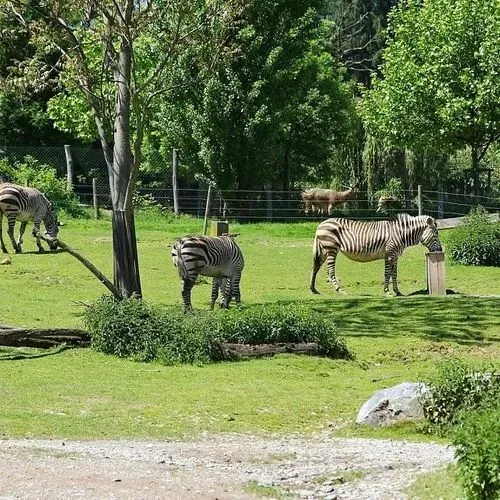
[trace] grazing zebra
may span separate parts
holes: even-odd
[[[0,186],[0,242],[3,253],[8,253],[4,243],[2,229],[3,215],[7,215],[8,225],[8,234],[10,238],[14,249],[16,253],[21,253],[22,249],[23,237],[28,220],[34,220],[34,226],[32,234],[35,238],[40,253],[44,251],[40,241],[40,224],[43,219],[46,230],[46,233],[52,238],[56,238],[58,231],[57,215],[52,205],[40,191],[34,188],[28,187],[24,187],[8,183],[2,183]],[[16,242],[14,236],[14,230],[16,219],[21,221],[18,241]],[[57,243],[49,243],[49,247],[54,251],[57,247]]]
[[[393,220],[363,221],[339,218],[331,218],[320,223],[316,231],[313,247],[313,266],[310,282],[310,288],[313,293],[319,293],[315,287],[316,274],[326,259],[329,279],[336,291],[342,291],[335,275],[335,264],[337,255],[339,251],[352,260],[360,262],[367,262],[381,259],[385,259],[384,288],[385,293],[389,292],[389,280],[392,279],[393,290],[396,295],[402,295],[398,289],[397,278],[397,260],[406,247],[422,243],[431,251],[442,251],[435,220],[427,216],[413,217],[407,214],[398,214]]]
[[[182,283],[182,297],[185,311],[191,310],[191,290],[199,274],[213,277],[211,301],[212,310],[220,290],[222,294],[220,306],[227,309],[232,298],[239,304],[241,298],[239,285],[244,264],[244,260],[241,250],[231,237],[225,236],[216,237],[200,236],[186,236],[176,241],[172,248],[172,256],[173,264],[177,267]]]

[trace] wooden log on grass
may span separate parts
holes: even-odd
[[[90,343],[90,336],[88,332],[83,330],[77,329],[60,328],[42,329],[38,328],[34,329],[7,327],[3,327],[0,331],[0,345],[14,347],[26,347],[49,348],[64,343],[76,346],[88,346]]]

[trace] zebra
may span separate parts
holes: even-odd
[[[425,215],[414,217],[407,214],[397,214],[393,220],[366,221],[338,218],[331,218],[320,223],[316,231],[313,246],[313,266],[310,281],[310,289],[312,293],[319,293],[315,287],[316,276],[321,266],[326,260],[329,280],[336,291],[343,292],[335,275],[335,264],[337,255],[339,251],[352,260],[360,262],[367,262],[381,259],[385,259],[384,284],[384,292],[389,293],[389,282],[391,278],[394,292],[397,296],[402,295],[398,288],[397,279],[397,260],[406,247],[422,243],[431,251],[441,251],[442,247],[438,235],[437,224],[433,218]]]
[[[3,239],[2,226],[4,213],[7,217],[8,223],[8,234],[10,238],[14,249],[16,253],[21,253],[22,249],[23,237],[28,221],[33,219],[34,223],[32,234],[36,241],[40,253],[45,252],[40,241],[40,224],[43,219],[46,230],[46,234],[55,240],[58,233],[58,224],[56,211],[52,205],[42,193],[38,189],[30,187],[25,187],[9,183],[2,183],[0,186],[0,242],[3,253],[8,253]],[[14,236],[14,231],[16,220],[21,221],[18,239],[16,243]],[[50,250],[55,250],[58,242],[54,241],[49,243]]]
[[[210,306],[213,310],[220,289],[222,296],[220,303],[221,308],[228,308],[230,301],[234,297],[236,303],[240,303],[241,297],[239,285],[244,264],[244,259],[241,250],[232,237],[226,236],[211,237],[205,236],[187,236],[177,240],[172,247],[172,260],[174,265],[178,270],[182,283],[182,296],[185,313],[192,309],[191,300],[191,291],[199,274],[213,277]]]

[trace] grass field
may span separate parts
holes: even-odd
[[[418,294],[425,288],[424,247],[407,249],[399,263],[400,289],[407,297],[387,299],[382,292],[383,261],[361,264],[338,258],[338,274],[348,295],[333,294],[323,269],[318,276],[319,296],[312,296],[307,288],[311,266],[311,245],[316,223],[231,225],[230,232],[236,232],[246,260],[242,283],[243,304],[302,300],[331,318],[356,357],[353,362],[287,355],[266,359],[201,366],[164,367],[157,364],[142,364],[110,357],[84,349],[65,349],[46,352],[0,348],[1,436],[115,437],[163,437],[195,434],[202,431],[273,432],[309,432],[326,428],[341,435],[364,435],[426,439],[410,425],[375,431],[351,424],[361,404],[376,390],[402,382],[422,380],[434,372],[439,361],[458,357],[473,361],[500,364],[500,269],[447,265],[447,287],[457,293],[446,297],[429,297]],[[69,254],[60,253],[35,254],[36,245],[26,237],[25,254],[12,256],[12,265],[0,267],[0,277],[4,291],[0,305],[1,324],[35,327],[81,327],[82,302],[89,303],[107,290]],[[138,217],[138,240],[144,299],[154,304],[180,305],[180,282],[170,258],[170,245],[174,237],[201,231],[201,220],[182,219],[171,223]],[[110,277],[113,266],[110,221],[70,220],[61,229],[60,238],[85,256]],[[207,280],[193,289],[194,307],[207,308],[211,288]]]

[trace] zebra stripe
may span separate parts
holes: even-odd
[[[244,264],[244,260],[241,250],[231,237],[223,236],[217,237],[197,236],[187,236],[176,241],[172,248],[172,260],[174,265],[178,270],[182,283],[182,294],[184,311],[192,310],[191,291],[199,274],[213,278],[211,297],[211,308],[213,308],[220,289],[222,296],[220,304],[222,308],[227,308],[232,298],[239,304],[241,297],[239,285]]]
[[[20,186],[8,183],[2,183],[0,186],[0,242],[3,253],[8,253],[4,243],[2,229],[3,215],[7,215],[8,225],[8,233],[14,249],[16,253],[21,253],[22,249],[23,237],[28,220],[34,220],[34,228],[32,233],[36,240],[37,245],[40,253],[44,251],[40,241],[40,224],[43,219],[47,234],[51,237],[55,239],[58,233],[58,226],[56,213],[51,204],[43,194],[38,190],[34,188]],[[21,222],[20,226],[19,237],[16,243],[14,236],[14,231],[16,220]],[[57,249],[57,243],[49,244],[49,247],[53,250]]]
[[[367,262],[381,259],[385,259],[384,276],[384,292],[389,292],[389,282],[392,278],[393,291],[397,295],[401,295],[397,282],[397,260],[406,247],[422,243],[431,251],[442,251],[435,220],[427,216],[413,217],[407,214],[398,214],[395,219],[376,221],[363,221],[339,218],[332,218],[320,223],[316,231],[313,247],[313,266],[310,282],[310,288],[313,293],[319,293],[315,287],[316,276],[321,266],[326,260],[329,280],[336,291],[342,291],[335,273],[336,258],[339,251],[352,260],[360,262]]]

